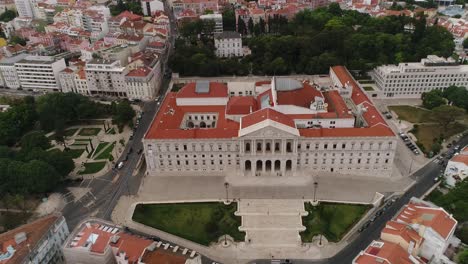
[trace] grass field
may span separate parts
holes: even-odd
[[[101,128],[83,128],[79,131],[78,135],[83,136],[94,136],[98,134],[101,130]]]
[[[366,91],[374,91],[374,89],[370,86],[363,86],[363,89]]]
[[[81,175],[84,174],[90,174],[98,172],[103,169],[106,163],[107,162],[91,162],[87,163],[84,163],[85,170],[78,173]]]
[[[110,156],[112,151],[115,146],[116,142],[112,142],[114,143],[108,145],[101,154],[100,154],[96,157],[94,158],[97,159],[109,159]]]
[[[388,108],[392,111],[393,111],[397,114],[399,119],[407,121],[413,123],[422,123],[435,122],[435,121],[431,119],[431,112],[432,111],[421,108],[410,106],[403,105],[401,106],[389,106]]]
[[[74,159],[75,159],[81,156],[82,154],[85,150],[86,149],[69,149],[69,150],[64,153],[66,153],[72,157]]]
[[[426,152],[431,150],[431,147],[435,140],[441,136],[445,139],[462,132],[466,129],[466,126],[459,123],[456,123],[449,126],[447,130],[446,130],[438,124],[420,124],[417,129],[412,131],[418,140],[418,142],[424,146]]]
[[[324,235],[330,242],[339,242],[345,234],[349,231],[351,227],[359,221],[369,208],[369,206],[363,205],[342,204],[322,203],[315,207],[309,203],[305,203],[305,208],[309,213],[307,216],[303,217],[303,224],[306,228],[305,232],[301,232],[301,237],[303,242],[311,242],[313,237],[319,234]]]
[[[64,131],[65,136],[69,137],[74,135],[78,130],[78,128],[70,128],[72,129],[68,129]]]
[[[205,202],[203,203],[163,204],[141,204],[137,205],[133,216],[133,220],[138,222],[204,245],[208,245],[212,242],[217,241],[222,235],[227,234],[234,238],[237,242],[245,240],[245,233],[239,231],[238,228],[241,223],[241,217],[233,216],[237,208],[237,204],[233,203],[229,205],[225,205],[217,202]]]
[[[109,142],[101,142],[96,148],[93,154],[94,159],[95,158],[97,154],[109,144]]]

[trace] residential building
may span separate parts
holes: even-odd
[[[163,249],[162,242],[155,241],[151,239],[139,236],[123,231],[121,227],[100,219],[91,218],[84,221],[79,224],[64,243],[63,250],[67,263],[92,264],[131,264],[135,263],[144,264],[160,263],[183,264],[192,264],[201,263],[200,256],[191,253],[187,255],[188,250],[173,246]]]
[[[466,147],[461,150],[459,154],[452,157],[448,162],[444,173],[445,179],[446,184],[451,187],[455,187],[456,184],[464,180],[468,175],[468,147]]]
[[[76,93],[77,91],[75,83],[75,78],[76,74],[72,69],[67,67],[59,73],[59,79],[62,91],[61,89],[61,91],[65,93],[68,92],[72,92]]]
[[[17,89],[21,86],[19,78],[15,67],[15,63],[25,58],[30,55],[23,53],[18,53],[20,54],[10,57],[5,57],[0,60],[0,80],[1,84],[3,87],[7,87],[13,89]]]
[[[460,65],[451,58],[447,59],[441,58],[430,54],[428,57],[416,63],[400,63],[397,65],[387,65],[377,67],[373,72],[372,76],[376,83],[377,88],[380,90],[382,97],[412,98],[420,98],[422,93],[437,89],[442,90],[452,85],[468,87],[468,65]]]
[[[58,76],[59,72],[66,68],[65,61],[63,58],[59,60],[55,60],[55,58],[50,56],[28,56],[23,59],[19,61],[14,64],[16,69],[17,74],[20,81],[20,84],[23,89],[46,90],[51,90],[60,91],[60,84],[58,80]]]
[[[217,57],[238,57],[243,56],[242,38],[240,34],[236,32],[232,31],[226,31],[226,32],[215,34],[214,41],[216,50],[215,52]]]
[[[387,177],[391,175],[393,161],[397,144],[396,137],[378,110],[355,81],[345,67],[337,66],[330,69],[334,85],[322,91],[307,81],[302,82],[287,78],[273,78],[269,81],[259,82],[252,85],[245,85],[245,90],[241,91],[241,85],[227,85],[220,83],[202,81],[188,84],[177,92],[168,93],[143,140],[148,172],[153,176],[167,176],[220,175],[236,177],[297,177],[331,173],[361,175],[376,177]]]
[[[34,18],[34,10],[32,0],[15,0],[15,4],[19,17],[26,18]]]
[[[164,5],[161,1],[157,0],[141,0],[141,6],[143,11],[143,15],[146,16],[151,16],[157,11],[163,11],[164,9]]]
[[[209,14],[201,15],[199,18],[206,23],[213,23],[213,33],[222,33],[223,31],[223,19],[222,14],[217,14]]]
[[[0,259],[0,263],[5,264],[31,264],[54,263],[62,263],[64,259],[62,251],[62,246],[69,233],[68,227],[63,216],[62,215],[49,215],[4,233],[0,234]]]
[[[376,241],[374,240],[365,250],[360,252],[358,256],[353,260],[352,264],[367,264],[372,263],[395,264],[422,264],[426,263],[419,259],[414,257],[397,244],[389,242],[383,241]]]
[[[194,11],[196,14],[201,15],[205,13],[205,11],[211,11],[215,12],[219,11],[219,7],[218,2],[217,0],[175,0],[177,1],[173,1],[172,5],[174,12],[176,16],[181,12],[188,9]]]
[[[128,72],[125,77],[126,85],[127,97],[131,100],[137,99],[144,100],[150,100],[154,99],[159,91],[160,86],[162,78],[161,77],[161,68],[159,60],[154,68],[146,67],[148,66],[139,67]]]
[[[126,73],[127,75],[127,69],[121,65],[119,60],[114,60],[94,59],[87,63],[85,67],[85,71],[86,75],[88,90],[91,95],[104,95],[122,97],[127,97],[125,78]]]
[[[393,220],[387,222],[385,227],[381,232],[381,241],[374,241],[366,250],[361,252],[352,262],[356,264],[373,263],[386,263],[391,264],[408,263],[456,264],[445,255],[448,248],[457,248],[460,244],[460,240],[454,236],[455,229],[457,225],[457,221],[448,213],[442,208],[436,206],[429,202],[413,197],[408,204],[403,207]]]

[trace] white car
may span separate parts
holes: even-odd
[[[124,163],[122,162],[120,162],[117,167],[119,169],[121,169],[124,165]]]

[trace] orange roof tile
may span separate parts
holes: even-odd
[[[0,255],[6,252],[8,247],[10,246],[14,248],[15,252],[11,258],[5,260],[1,260],[0,264],[5,264],[22,263],[27,260],[25,259],[29,254],[29,248],[34,249],[37,245],[37,244],[47,232],[60,217],[56,215],[50,215],[45,217],[44,217],[4,233],[0,234]],[[26,241],[16,245],[15,239],[15,235],[21,232],[25,232],[27,237]]]
[[[241,128],[243,129],[250,126],[254,125],[268,119],[282,124],[288,126],[295,128],[295,124],[292,118],[284,114],[270,108],[265,108],[263,109],[255,112],[246,116],[242,117],[241,122]]]
[[[383,234],[385,233],[395,235],[400,237],[410,244],[411,240],[413,242],[417,245],[417,244],[421,244],[424,239],[410,226],[406,224],[394,221],[387,221],[385,228],[380,232]]]
[[[235,115],[248,114],[252,112],[254,112],[258,110],[258,106],[257,101],[253,96],[234,96],[229,98],[226,109],[226,114]]]
[[[366,249],[363,254],[358,256],[355,260],[355,264],[374,264],[378,263],[385,264],[414,264],[410,257],[409,253],[397,244],[391,243],[392,242],[373,241]],[[423,264],[422,260],[420,263]]]
[[[428,207],[427,205],[416,203],[410,203],[404,207],[404,208],[394,220],[399,221],[412,225],[411,224],[423,225],[423,226],[432,228],[436,232],[443,238],[447,240],[454,230],[458,222],[442,208],[438,208]]]
[[[468,155],[460,154],[458,155],[456,155],[452,157],[453,158],[449,160],[453,162],[457,162],[464,163],[466,165],[468,165]],[[464,150],[465,152],[465,149]]]
[[[196,83],[190,83],[186,85],[177,93],[177,97],[180,98],[194,98],[215,97],[227,97],[228,95],[227,91],[227,87],[226,85],[222,83],[210,82],[209,85],[209,92],[207,93],[197,93],[196,90]]]
[[[315,97],[323,97],[322,93],[307,83],[304,83],[302,88],[290,91],[277,91],[277,101],[278,105],[294,105],[302,107],[309,108],[311,103],[311,102],[315,101]]]

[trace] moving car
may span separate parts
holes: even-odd
[[[123,168],[124,164],[124,162],[122,161],[118,164],[117,168],[119,169]]]

